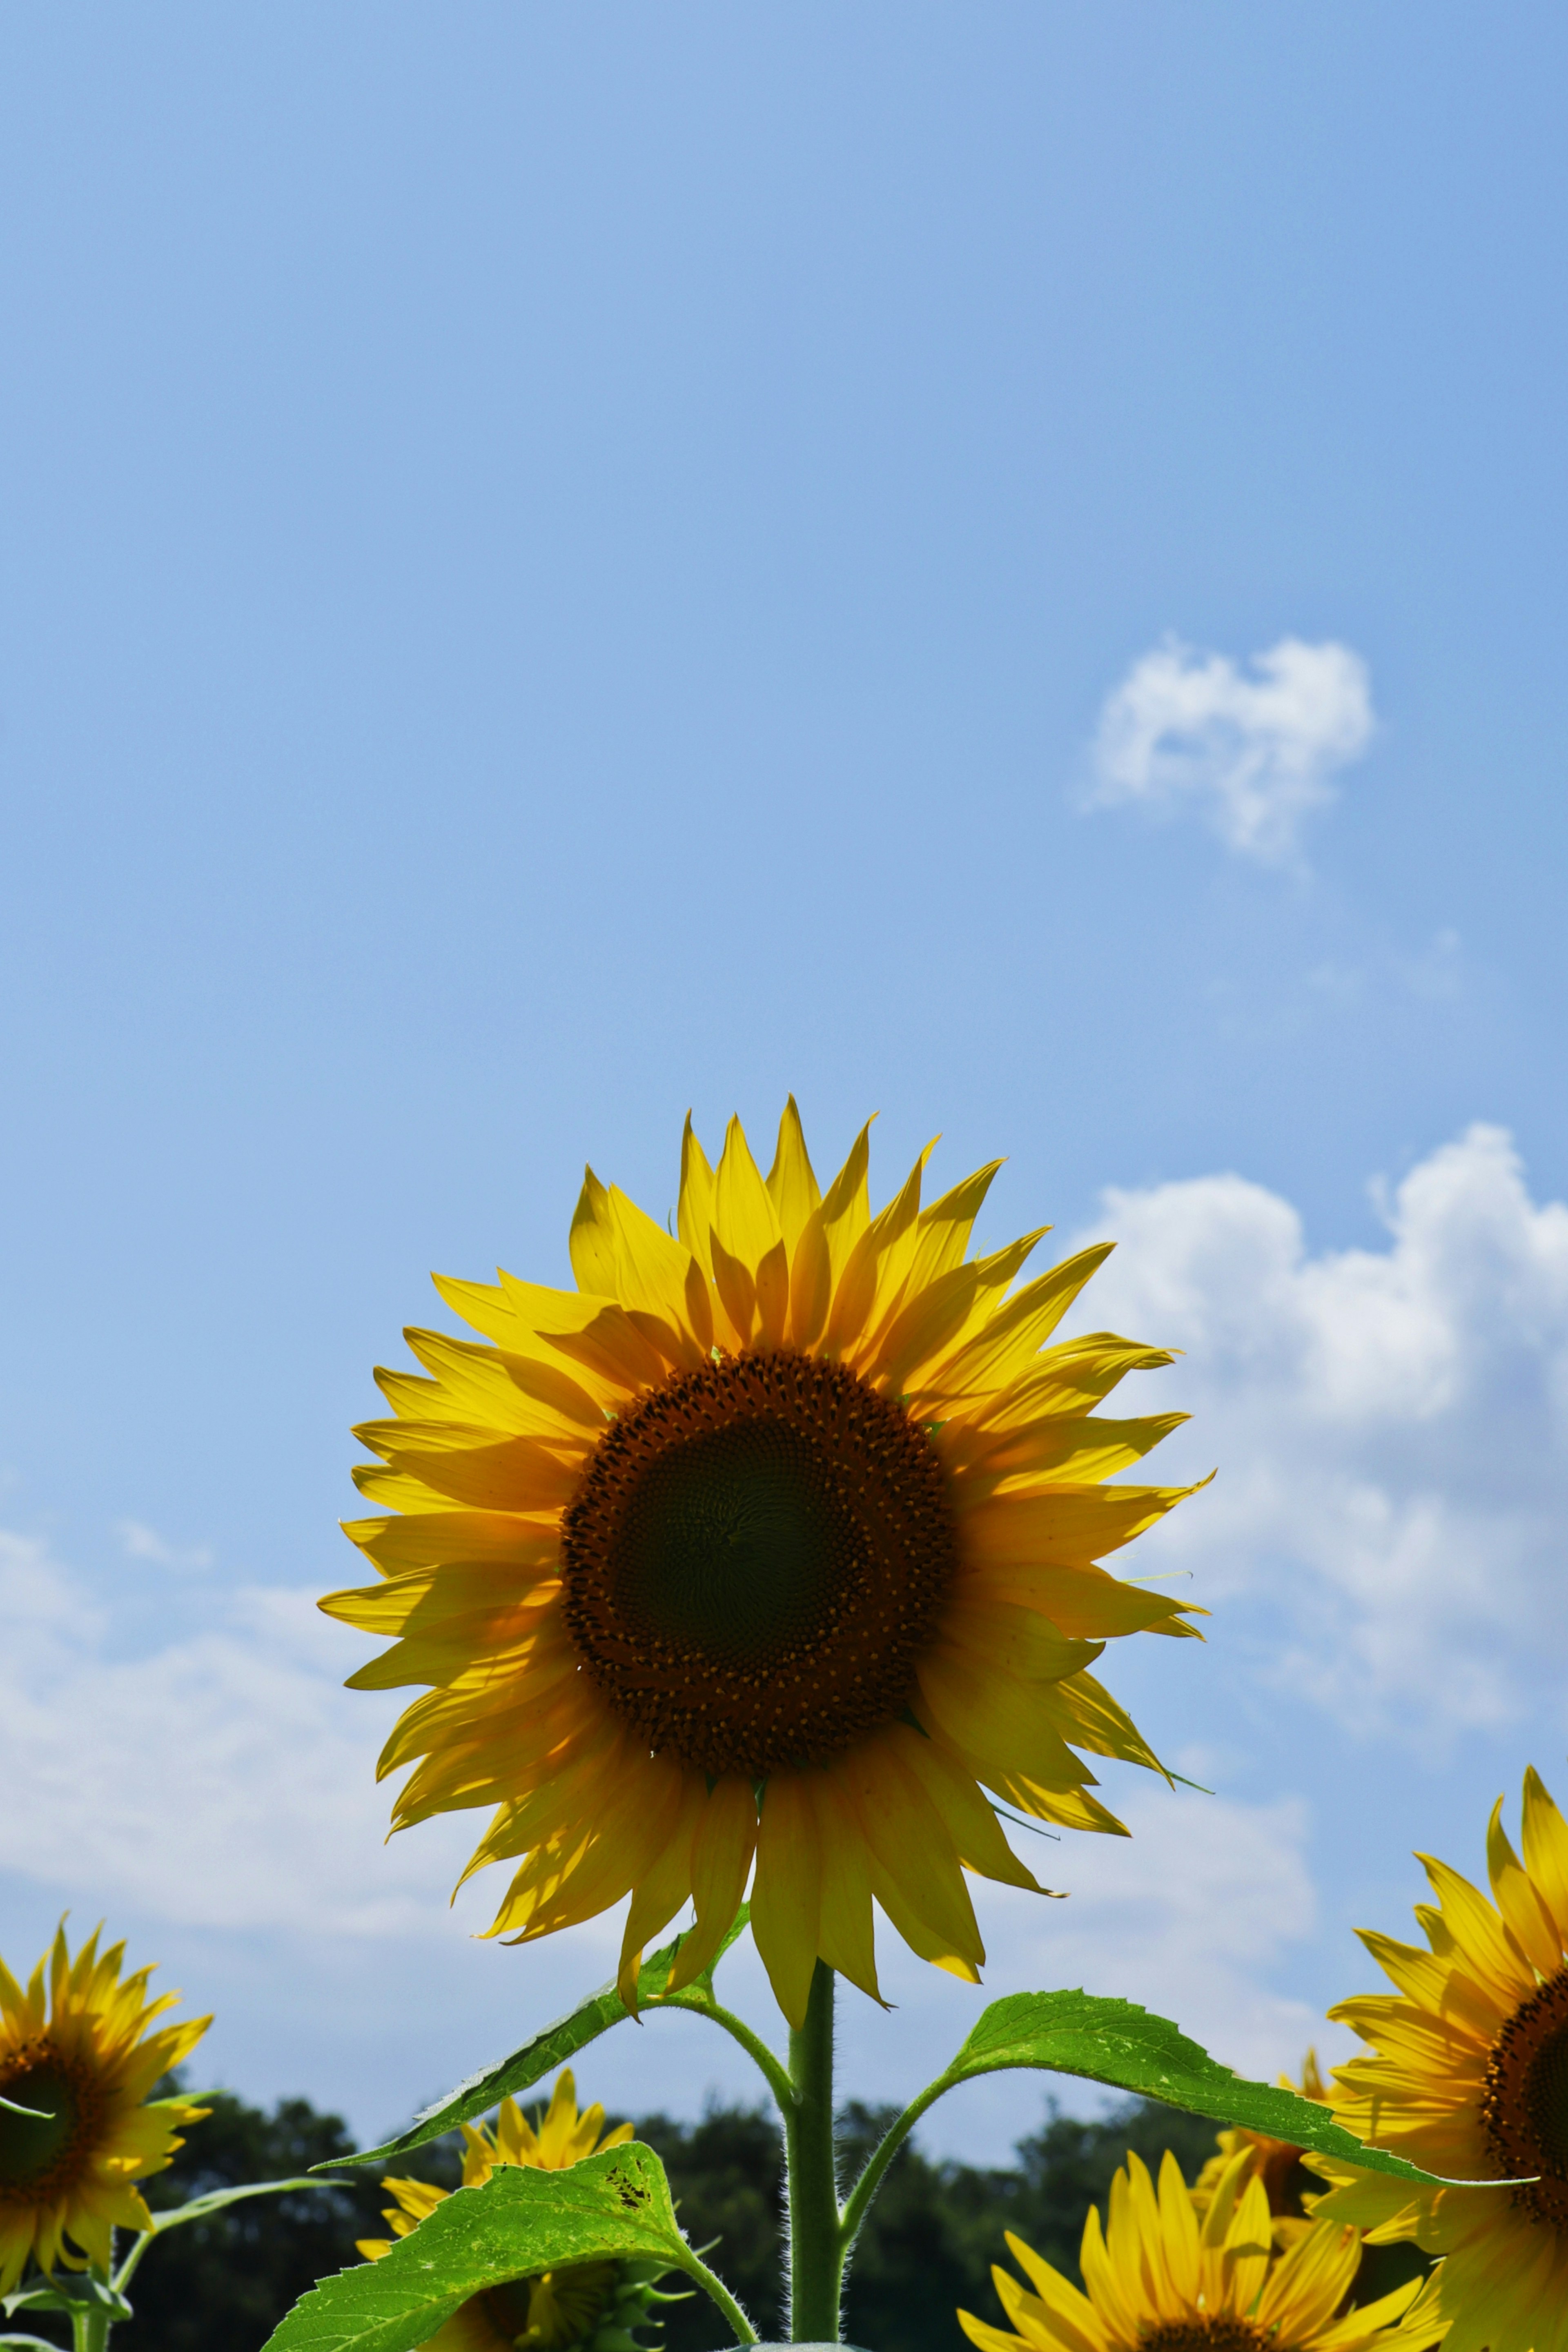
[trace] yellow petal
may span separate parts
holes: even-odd
[[[783,1239],[777,1210],[751,1154],[739,1118],[731,1118],[714,1186],[713,1231],[726,1251],[753,1275],[764,1256]]]
[[[572,1219],[569,1236],[569,1255],[580,1292],[611,1299],[616,1296],[615,1233],[610,1212],[608,1195],[590,1167],[585,1169],[584,1184]]]
[[[678,1224],[679,1238],[710,1276],[708,1251],[712,1215],[713,1177],[710,1163],[693,1130],[689,1111],[683,1131]]]
[[[784,1773],[770,1778],[763,1800],[751,1914],[752,1935],[784,2015],[795,2028],[803,2026],[817,1956],[820,1896],[820,1861],[814,1811],[799,1774]]]
[[[820,1192],[808,1154],[795,1097],[791,1093],[781,1118],[776,1152],[766,1182],[784,1244],[792,1255],[809,1219],[821,1202]]]
[[[818,1948],[822,1958],[875,2000],[881,2001],[875,1966],[871,1890],[865,1842],[853,1802],[830,1773],[802,1774],[801,1785],[810,1800],[815,1816],[820,1867]]]
[[[1488,1835],[1489,1875],[1497,1906],[1507,1927],[1526,1961],[1532,1965],[1543,1980],[1555,1975],[1563,1962],[1563,1942],[1553,1917],[1521,1864],[1501,1826],[1502,1798],[1499,1798],[1491,1814]]]
[[[743,1899],[757,1841],[757,1807],[751,1783],[737,1776],[726,1776],[716,1782],[697,1822],[691,1847],[691,1879],[697,1922],[681,1940],[668,1990],[677,1991],[698,1978],[711,1965]]]
[[[1522,1840],[1526,1867],[1552,1913],[1564,1943],[1568,1945],[1568,1826],[1533,1768],[1526,1770],[1523,1791]]]

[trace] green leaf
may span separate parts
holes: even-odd
[[[21,2352],[21,2347],[27,2347],[27,2352],[59,2352],[59,2345],[30,2335],[8,2334],[0,2335],[0,2347],[17,2347],[17,2352]]]
[[[331,2162],[369,2165],[397,2158],[488,2112],[505,2096],[521,2095],[572,2059],[579,2050],[631,2015],[612,1981],[497,2064],[468,2078],[444,2099],[420,2113],[407,2130],[384,2145]],[[638,1977],[638,2008],[661,2003],[681,1937],[676,1937],[644,1963]],[[710,1985],[713,1970],[743,1930],[749,1919],[749,1906],[742,1905],[709,1970],[689,1990],[670,1998],[683,2005],[704,1986]]]
[[[1324,2106],[1287,2090],[1244,2079],[1214,2060],[1174,2024],[1122,2000],[1090,1996],[1079,1990],[1015,1994],[985,2009],[942,2080],[943,2089],[992,2071],[1034,2066],[1071,2074],[1356,2164],[1362,2168],[1422,2183],[1433,2179],[1402,2157],[1362,2145]]]
[[[52,2121],[57,2119],[52,2111],[35,2109],[0,2096],[0,2109],[27,2118]]]
[[[663,2265],[690,2269],[694,2259],[676,2221],[663,2167],[650,2149],[636,2142],[620,2145],[559,2171],[516,2166],[498,2167],[482,2186],[459,2189],[443,2200],[384,2257],[326,2279],[300,2301],[269,2339],[264,2352],[414,2352],[471,2295],[553,2266],[621,2257],[650,2257]]]
[[[240,2200],[264,2195],[353,2187],[350,2182],[308,2177],[300,2177],[229,2187],[207,2192],[177,2208],[153,2211],[154,2235],[163,2235],[168,2229],[202,2218]]]

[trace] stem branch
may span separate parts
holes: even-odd
[[[736,2344],[752,2345],[759,2340],[744,2312],[715,2273],[710,2270],[694,2250],[688,2249],[682,2266],[716,2305],[732,2331]]]
[[[795,2097],[790,2073],[759,2035],[739,2017],[711,1998],[695,1990],[652,1998],[643,2004],[647,2011],[657,2008],[680,2010],[704,2017],[722,2028],[744,2049],[764,2077],[783,2116],[787,2117]]]
[[[895,2120],[865,2166],[844,2207],[840,2227],[843,2255],[847,2258],[890,2162],[921,2116],[953,2084],[951,2076],[942,2075],[927,2086]]]

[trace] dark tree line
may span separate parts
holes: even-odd
[[[989,2266],[1007,2259],[1003,2232],[1011,2228],[1073,2279],[1087,2208],[1104,2201],[1113,2172],[1131,2147],[1154,2168],[1168,2146],[1191,2180],[1215,2147],[1214,2125],[1151,2102],[1128,2101],[1102,2119],[1084,2122],[1049,2111],[1041,2131],[1017,2144],[1013,2165],[987,2168],[931,2158],[908,2143],[892,2165],[861,2240],[849,2280],[846,2335],[874,2352],[968,2352],[953,2315],[960,2305],[1002,2325]],[[114,2330],[114,2352],[256,2352],[291,2304],[320,2278],[357,2262],[356,2239],[386,2234],[379,2175],[344,2171],[352,2187],[244,2202],[152,2245],[133,2284],[134,2320]],[[734,2288],[764,2340],[782,2335],[780,2203],[783,2168],[777,2126],[763,2110],[715,2106],[695,2124],[646,2116],[636,2131],[665,2161],[684,2229]],[[297,2098],[279,2102],[269,2114],[221,2093],[207,2121],[193,2126],[172,2168],[148,2183],[149,2203],[167,2209],[218,2187],[301,2174],[318,2163],[342,2163],[355,2145],[342,2119]],[[729,2340],[719,2313],[700,2295],[665,2309],[667,2352],[710,2352]],[[845,2178],[851,2178],[896,2112],[851,2104],[840,2118]],[[459,2172],[456,2137],[427,2146],[393,2169],[455,2187]],[[1405,2248],[1384,2252],[1356,2298],[1364,2301],[1406,2274]]]

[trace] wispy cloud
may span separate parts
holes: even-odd
[[[116,1524],[116,1531],[129,1558],[179,1570],[204,1570],[213,1566],[214,1555],[210,1549],[204,1547],[181,1548],[171,1545],[153,1528],[133,1519],[122,1519]]]
[[[1366,751],[1374,725],[1367,666],[1358,654],[1334,641],[1313,645],[1289,636],[1253,657],[1249,677],[1227,656],[1200,653],[1173,638],[1140,658],[1103,706],[1094,748],[1094,774],[1086,806],[1134,803],[1163,815],[1188,810],[1200,815],[1235,853],[1267,864],[1286,864],[1298,857],[1302,820],[1335,798],[1331,774]]]

